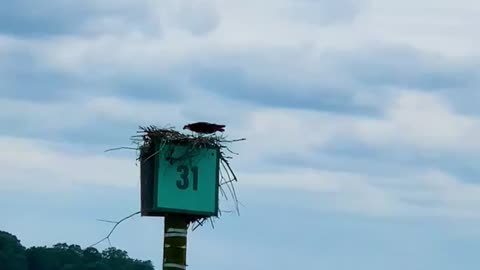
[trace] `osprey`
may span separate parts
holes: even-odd
[[[209,134],[217,132],[224,132],[225,125],[221,125],[205,122],[198,122],[194,123],[188,124],[183,127],[183,129],[187,129],[197,133],[205,134]]]

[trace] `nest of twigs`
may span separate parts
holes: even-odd
[[[237,182],[238,180],[228,160],[232,158],[232,155],[239,155],[229,149],[228,144],[245,140],[245,138],[232,140],[228,140],[224,135],[204,135],[184,134],[177,131],[172,128],[159,128],[155,126],[149,126],[147,127],[139,127],[139,131],[137,131],[137,135],[132,136],[132,142],[137,145],[136,149],[139,150],[138,159],[145,161],[153,157],[161,151],[165,145],[171,144],[180,145],[189,145],[191,149],[187,151],[184,158],[188,158],[188,153],[194,153],[198,148],[209,147],[219,148],[220,158],[220,178],[219,192],[225,200],[233,200],[235,208],[234,211],[239,215],[239,202],[235,191],[234,182]],[[213,224],[213,219],[210,217],[202,217],[193,220],[194,229],[204,224],[208,220]],[[219,217],[224,212],[233,212],[231,211],[219,208]],[[155,144],[160,144],[159,150],[155,151],[153,148]]]

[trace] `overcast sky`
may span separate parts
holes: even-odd
[[[231,163],[238,175],[238,196],[243,204],[240,216],[226,214],[214,227],[205,226],[189,234],[188,269],[346,269],[371,270],[478,269],[480,242],[480,139],[480,71],[479,2],[471,0],[402,1],[384,0],[241,0],[135,0],[72,1],[68,0],[20,0],[3,2],[0,13],[0,229],[16,234],[24,245],[51,245],[61,241],[86,247],[104,236],[111,227],[95,219],[119,219],[139,209],[139,169],[134,151],[103,152],[107,148],[128,146],[139,125],[172,125],[178,128],[191,121],[209,121],[226,124],[228,138],[246,137],[248,141],[235,144],[232,149],[240,153]],[[163,219],[136,217],[121,225],[112,237],[112,244],[136,258],[152,260],[161,270]]]

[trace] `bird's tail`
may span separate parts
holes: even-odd
[[[225,129],[225,125],[216,125],[217,130],[221,132],[224,132],[225,131],[224,127]]]

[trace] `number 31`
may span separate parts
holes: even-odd
[[[176,180],[176,184],[179,189],[186,190],[189,186],[189,177],[188,179],[189,173],[189,169],[186,165],[181,165],[177,167],[177,172],[181,173],[180,174],[181,180]],[[196,191],[198,190],[198,168],[199,167],[195,166],[191,168],[191,170],[193,174],[193,190]]]

